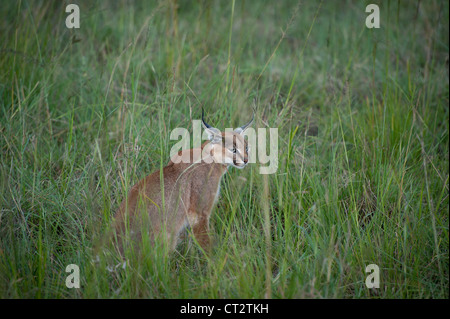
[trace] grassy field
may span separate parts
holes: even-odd
[[[158,1],[4,1],[0,16],[0,298],[449,298],[449,1]],[[115,212],[131,186],[145,176],[167,164],[171,146],[170,131],[177,127],[192,128],[192,120],[200,118],[203,105],[209,123],[219,128],[240,126],[251,117],[253,100],[256,104],[255,128],[278,128],[279,162],[277,173],[262,176],[256,163],[242,170],[231,169],[222,182],[220,199],[213,212],[214,248],[208,257],[189,239],[169,256],[159,254],[150,247],[140,256],[128,256],[127,266],[108,271],[106,258],[96,259],[96,243],[105,236]],[[67,29],[65,6],[72,2],[80,6],[80,29]],[[367,4],[379,3],[381,29],[365,28]],[[66,267],[71,263],[80,267],[81,289],[66,288]],[[367,265],[376,263],[380,270],[380,289],[368,289],[365,284]]]

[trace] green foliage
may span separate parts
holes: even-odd
[[[448,1],[380,1],[381,29],[366,29],[366,1],[322,2],[258,1],[171,1],[106,1],[80,3],[81,29],[68,29],[65,25],[65,1],[6,1],[1,9],[0,91],[0,298],[438,298],[448,298],[449,276],[448,190],[449,158]],[[260,175],[258,163],[239,171],[231,169],[222,182],[222,194],[211,219],[215,241],[212,254],[206,257],[193,240],[187,240],[169,257],[144,241],[142,254],[129,253],[125,270],[115,256],[97,258],[96,246],[108,230],[114,212],[134,182],[167,164],[171,145],[170,132],[174,127],[192,128],[192,119],[199,119],[204,105],[210,123],[219,128],[242,125],[244,119],[250,118],[254,98],[258,109],[254,127],[279,127],[279,167],[275,175]],[[66,266],[73,263],[81,267],[81,289],[69,289],[65,286]],[[374,263],[380,266],[380,289],[365,288],[365,267]]]

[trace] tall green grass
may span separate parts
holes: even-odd
[[[380,1],[381,29],[366,29],[365,24],[367,1],[277,2],[243,1],[80,2],[81,29],[65,28],[65,1],[6,1],[1,10],[0,81],[0,294],[1,298],[430,298],[448,298],[449,277],[448,196],[449,158],[448,1]],[[114,212],[134,182],[167,164],[171,145],[170,131],[177,126],[192,129],[192,119],[199,119],[203,105],[211,124],[220,128],[240,125],[251,116],[253,99],[258,109],[254,127],[277,127],[279,131],[279,166],[276,174],[259,175],[260,164],[249,165],[243,170],[230,170],[222,181],[221,197],[213,212],[214,247],[210,256],[205,255],[189,237],[169,257],[143,240],[143,254],[129,254],[125,270],[114,255],[107,258],[96,247],[110,226]],[[65,284],[67,264],[78,264],[81,272],[81,289],[68,289]],[[365,267],[371,263],[380,266],[380,289],[367,289]]]

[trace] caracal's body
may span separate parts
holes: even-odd
[[[211,242],[209,232],[209,221],[214,203],[218,198],[221,179],[229,165],[239,168],[245,167],[248,161],[248,148],[243,133],[253,120],[232,132],[221,132],[205,123],[202,111],[202,123],[210,139],[198,149],[192,149],[181,151],[170,160],[167,166],[162,169],[162,177],[161,171],[157,171],[146,177],[132,187],[127,197],[122,203],[115,217],[116,221],[116,232],[120,241],[126,235],[134,241],[138,240],[143,236],[149,236],[152,242],[166,243],[171,250],[175,248],[180,235],[186,227],[190,227],[197,241],[203,249],[209,250]]]

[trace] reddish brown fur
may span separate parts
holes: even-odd
[[[239,168],[245,167],[248,161],[247,143],[243,137],[243,133],[253,120],[232,132],[221,132],[205,123],[202,115],[202,122],[209,139],[198,149],[183,150],[173,157],[162,171],[163,184],[160,179],[160,171],[155,172],[140,181],[132,187],[127,197],[121,205],[115,217],[116,221],[115,228],[119,238],[119,247],[122,252],[121,239],[126,239],[131,236],[132,242],[144,236],[149,236],[152,242],[167,243],[170,249],[174,249],[176,245],[181,232],[189,226],[198,242],[204,250],[209,250],[211,243],[209,225],[209,221],[213,206],[219,192],[220,180],[230,165]]]
[[[140,181],[132,187],[126,200],[123,201],[116,215],[116,229],[120,236],[125,233],[126,217],[128,211],[130,229],[136,234],[135,238],[140,238],[139,226],[142,222],[142,213],[149,217],[150,230],[148,234],[152,240],[164,233],[171,249],[175,248],[179,235],[186,226],[190,226],[196,239],[203,249],[208,250],[211,243],[209,232],[209,220],[220,181],[227,168],[224,164],[213,163],[207,164],[203,160],[196,164],[184,163],[174,163],[170,161],[168,165],[163,168],[164,186],[165,212],[161,212],[162,202],[160,176],[160,171],[155,172]],[[141,209],[136,209],[139,202],[143,204]],[[189,155],[193,157],[192,148]],[[210,142],[205,142],[202,148]]]

